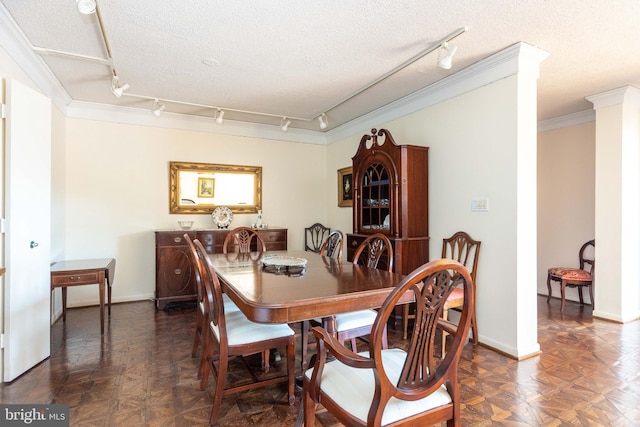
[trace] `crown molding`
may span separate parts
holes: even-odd
[[[595,121],[595,110],[585,110],[583,111],[569,114],[546,120],[538,122],[538,132],[542,132],[581,124]]]
[[[66,117],[80,119],[156,127],[246,137],[323,145],[327,144],[325,134],[315,131],[291,128],[284,132],[277,126],[230,120],[225,120],[222,125],[217,124],[214,119],[207,117],[174,113],[163,111],[160,117],[156,117],[148,110],[144,109],[78,101],[73,101],[66,107]]]

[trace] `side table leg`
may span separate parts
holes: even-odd
[[[99,277],[99,289],[100,311],[100,316],[101,334],[104,334],[104,316],[105,294],[105,278],[104,271]]]

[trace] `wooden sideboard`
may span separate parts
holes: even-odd
[[[156,247],[156,286],[155,293],[156,307],[163,310],[168,303],[196,299],[195,277],[187,243],[184,238],[184,234],[188,234],[193,239],[199,239],[208,253],[222,253],[223,243],[230,229],[200,229],[187,231],[181,230],[155,231]],[[256,230],[265,241],[268,251],[279,250],[287,250],[287,228],[269,228]]]

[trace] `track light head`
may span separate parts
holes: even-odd
[[[452,59],[458,47],[454,46],[449,47],[448,43],[444,42],[440,47],[439,51],[438,60],[438,66],[446,70],[451,69],[452,65]],[[440,56],[443,54],[444,52],[444,56]]]
[[[324,113],[319,116],[318,115],[319,126],[321,129],[325,129],[327,126],[327,118],[325,113]]]
[[[78,9],[81,14],[89,15],[95,13],[96,9],[96,1],[94,0],[76,0]]]
[[[222,110],[218,109],[216,119],[215,119],[217,124],[221,125],[223,123],[224,111],[225,110]]]
[[[165,109],[166,108],[164,104],[160,103],[158,99],[155,99],[151,111],[154,116],[159,117],[160,117],[161,114]]]
[[[127,89],[129,89],[129,84],[125,84],[121,85],[117,76],[114,76],[112,80],[112,84],[111,89],[112,93],[117,97],[120,98]]]
[[[281,121],[281,125],[280,126],[282,131],[285,132],[287,131],[289,126],[291,123],[291,121],[285,117],[283,117]]]

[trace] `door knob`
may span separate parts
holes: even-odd
[[[30,244],[30,248],[36,248],[38,245],[38,243],[34,241],[31,241]]]

